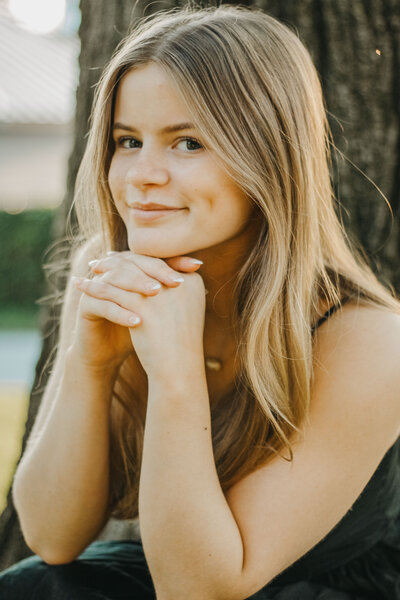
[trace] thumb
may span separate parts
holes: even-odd
[[[203,263],[197,259],[192,258],[187,256],[175,256],[177,257],[172,257],[165,259],[165,262],[172,268],[179,271],[186,272],[192,272],[196,271],[201,267]]]

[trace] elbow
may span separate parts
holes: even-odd
[[[25,542],[29,549],[43,561],[49,565],[58,565],[70,563],[79,556],[79,552],[75,552],[67,551],[63,546],[61,540],[55,544],[49,544],[49,541],[44,538],[44,536],[37,533],[35,535],[24,527],[20,518],[20,528]]]
[[[61,565],[68,564],[74,561],[78,556],[78,554],[69,554],[64,551],[60,548],[55,549],[47,546],[33,543],[28,539],[25,538],[26,543],[31,550],[36,555],[44,562],[49,565]]]
[[[74,560],[75,556],[67,555],[59,549],[55,551],[46,544],[41,534],[42,528],[40,527],[32,527],[32,522],[26,521],[22,507],[19,501],[19,494],[15,479],[14,481],[12,490],[13,502],[18,518],[21,532],[26,544],[31,551],[46,563],[50,565],[54,565],[65,564]]]
[[[49,555],[45,554],[41,556],[39,555],[43,562],[44,562],[49,565],[57,566],[64,565],[68,564],[74,561],[77,557],[77,556],[72,557],[68,557],[59,555],[52,553],[47,554]]]
[[[25,542],[32,552],[40,558],[44,562],[49,565],[61,565],[70,563],[76,559],[80,554],[75,552],[69,552],[63,547],[61,542],[55,546],[42,538],[33,538],[28,536],[22,531]]]
[[[39,523],[31,518],[27,518],[19,501],[22,497],[18,492],[14,482],[12,493],[14,504],[18,518],[22,535],[26,544],[30,550],[48,565],[60,565],[70,563],[76,559],[83,550],[82,546],[78,547],[76,543],[68,545],[62,537],[46,534],[45,528],[43,527],[43,523]]]

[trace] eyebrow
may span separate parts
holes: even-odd
[[[190,129],[194,129],[195,127],[193,123],[187,122],[186,123],[182,123],[165,127],[160,130],[160,134],[165,134],[183,130]],[[137,133],[138,130],[134,128],[119,122],[116,122],[113,127],[113,130],[122,129],[120,130],[125,130]]]

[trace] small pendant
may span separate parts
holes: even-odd
[[[206,357],[205,360],[206,365],[210,370],[219,371],[222,369],[222,361],[219,360],[215,358],[210,357]]]

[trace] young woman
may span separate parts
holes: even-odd
[[[79,599],[240,600],[247,598],[290,600],[400,599],[400,467],[399,463],[400,305],[349,246],[336,215],[329,174],[329,134],[319,80],[307,51],[293,32],[265,13],[230,7],[173,11],[145,20],[123,43],[106,69],[98,87],[88,143],[77,186],[76,204],[83,243],[74,253],[63,309],[57,357],[30,440],[14,480],[13,493],[24,536],[34,555],[1,574],[0,589],[3,598]],[[139,515],[141,541],[94,541],[111,516],[132,520]]]

